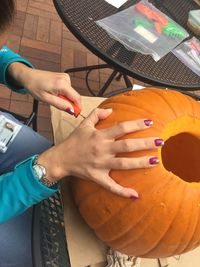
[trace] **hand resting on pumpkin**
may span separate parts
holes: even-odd
[[[125,188],[115,182],[109,175],[110,169],[128,169],[154,167],[158,162],[158,158],[148,156],[137,158],[124,158],[116,157],[117,153],[148,149],[155,149],[159,146],[163,145],[163,141],[156,137],[136,139],[116,140],[118,138],[128,133],[140,130],[144,130],[151,126],[151,121],[146,119],[124,122],[109,128],[97,130],[95,126],[99,121],[105,119],[112,113],[112,109],[96,109],[82,122],[64,142],[49,149],[39,156],[38,163],[46,167],[47,173],[47,178],[52,181],[59,180],[67,176],[74,176],[93,181],[101,185],[111,191],[124,197],[134,198],[138,198],[138,193],[133,189],[129,188]]]

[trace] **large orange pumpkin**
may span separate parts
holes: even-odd
[[[129,92],[113,97],[105,101],[100,107],[105,108],[111,107],[113,111],[111,116],[98,124],[96,128],[105,128],[122,121],[133,120],[140,118],[152,119],[155,123],[152,127],[146,130],[126,135],[122,139],[153,136],[165,139],[165,145],[157,150],[128,153],[123,154],[127,157],[135,157],[147,155],[158,155],[160,162],[157,166],[149,169],[137,169],[126,171],[112,170],[111,174],[112,178],[123,186],[135,188],[141,197],[137,200],[133,201],[113,194],[94,183],[75,178],[73,185],[73,194],[81,214],[90,227],[95,231],[96,235],[108,245],[116,250],[129,255],[152,258],[159,257],[166,257],[182,253],[197,247],[200,243],[200,119],[200,104],[191,98],[171,90],[164,90],[152,88]]]

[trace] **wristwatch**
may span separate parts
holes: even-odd
[[[35,175],[36,175],[37,178],[39,182],[48,187],[51,187],[59,182],[56,181],[54,182],[49,181],[47,177],[46,176],[46,171],[45,167],[40,164],[38,164],[38,156],[36,156],[33,161],[32,167]]]

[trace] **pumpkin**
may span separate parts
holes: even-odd
[[[74,179],[72,183],[73,196],[81,214],[87,223],[101,240],[114,249],[125,254],[147,258],[168,257],[192,250],[200,244],[200,119],[200,104],[192,98],[172,90],[165,90],[153,88],[146,88],[141,90],[133,91],[118,95],[104,101],[99,107],[104,108],[112,108],[113,112],[108,118],[98,123],[97,129],[106,128],[123,121],[145,118],[153,120],[154,124],[148,129],[123,136],[121,139],[131,138],[154,137],[164,138],[165,143],[163,147],[154,150],[123,153],[124,157],[138,157],[146,155],[159,156],[160,163],[152,168],[127,170],[111,170],[110,175],[116,182],[126,187],[134,188],[139,194],[139,199],[134,201],[130,199],[124,198],[109,192],[97,184],[79,179]]]

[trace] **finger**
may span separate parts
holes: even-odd
[[[59,90],[60,94],[66,97],[70,100],[81,109],[82,109],[81,97],[79,93],[73,88],[71,86],[69,87],[70,86],[66,84],[66,86],[61,90]]]
[[[57,73],[57,81],[55,85],[56,93],[58,95],[62,95],[68,98],[76,105],[81,109],[82,108],[81,101],[81,97],[79,93],[71,86],[71,82],[70,77],[67,73]]]
[[[138,119],[140,120],[130,121],[120,122],[120,123],[114,126],[101,130],[107,137],[108,138],[115,139],[120,137],[126,134],[137,131],[145,129],[150,127],[153,123],[151,120],[145,119]]]
[[[60,98],[56,95],[48,94],[49,93],[45,94],[44,99],[45,97],[45,102],[46,102],[51,105],[61,110],[66,111],[68,109],[73,109],[72,105],[69,101],[63,100],[65,99]]]
[[[116,183],[110,176],[107,176],[103,178],[103,179],[95,181],[96,182],[105,188],[109,191],[110,191],[115,194],[119,195],[123,197],[130,198],[138,198],[139,196],[137,192],[133,189],[124,187]]]
[[[164,145],[164,141],[162,140],[163,139],[150,137],[151,138],[146,138],[128,139],[116,141],[111,145],[111,153],[117,154],[115,153],[132,152],[141,150],[145,150],[154,149]]]
[[[155,156],[143,156],[145,157],[131,158],[114,158],[108,163],[110,169],[121,170],[126,170],[143,168],[147,168],[152,167],[159,163],[159,159]]]
[[[93,127],[101,120],[105,119],[112,113],[112,109],[100,109],[96,108],[98,109],[93,110],[90,114],[84,121],[83,123],[85,124],[89,124],[93,126]]]

